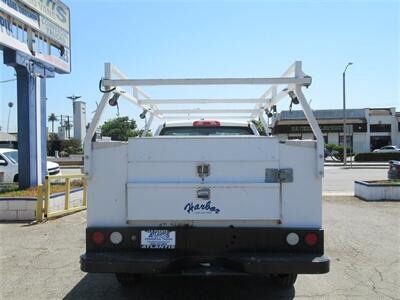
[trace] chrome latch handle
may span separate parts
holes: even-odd
[[[202,188],[197,190],[197,198],[200,199],[205,200],[209,200],[210,198],[210,189],[208,188]]]

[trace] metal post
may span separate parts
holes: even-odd
[[[51,187],[51,183],[47,176],[46,175],[45,186],[45,200],[44,214],[46,218],[48,217],[49,209],[49,205],[51,190],[50,192]]]
[[[70,190],[70,178],[66,178],[65,182],[66,186],[65,197],[65,202],[64,209],[67,210],[69,209]]]
[[[346,166],[347,164],[347,144],[346,127],[347,123],[346,116],[346,100],[345,81],[345,74],[348,67],[354,63],[350,62],[346,65],[346,67],[343,73],[343,165]]]
[[[14,104],[13,102],[9,102],[8,104],[9,110],[8,116],[7,127],[7,133],[9,133],[9,126],[10,118],[11,110]]]
[[[44,187],[45,186],[41,185],[39,186],[38,187],[37,203],[36,208],[36,220],[37,222],[41,222],[43,219],[43,197],[44,193],[43,192]]]
[[[87,187],[88,189],[87,181],[86,177],[83,177],[83,199],[82,206],[87,206]]]
[[[68,126],[67,124],[68,135],[68,139],[70,139],[70,123],[69,114],[67,117],[67,122]]]
[[[345,84],[345,72],[343,72],[343,163],[345,167],[347,164],[347,147],[346,128],[346,103]]]

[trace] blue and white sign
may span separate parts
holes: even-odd
[[[39,15],[35,12],[24,5],[23,4],[13,0],[0,0],[0,8],[3,10],[7,12],[11,12],[11,10],[12,10],[29,19],[30,19],[35,22],[38,23],[39,19]]]
[[[71,31],[70,30],[70,10],[65,4],[60,1],[56,0],[19,0],[24,4],[40,14],[41,18],[46,18],[67,32]],[[1,1],[7,1],[3,0]]]
[[[50,37],[62,45],[69,48],[70,42],[70,37],[69,33],[46,18],[41,18],[40,27],[42,33]]]
[[[70,56],[70,12],[68,7],[60,1],[52,0],[0,0],[0,47],[7,47],[21,52],[32,57],[41,62],[55,67],[57,72],[64,73],[69,73],[71,69]],[[51,50],[54,45],[60,51]]]
[[[174,249],[176,244],[176,233],[175,231],[163,230],[142,230],[141,233],[141,248],[150,249]]]

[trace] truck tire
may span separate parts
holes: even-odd
[[[117,279],[117,280],[121,286],[128,287],[133,285],[139,282],[141,277],[140,276],[139,274],[134,274],[120,273],[116,273],[115,275]]]
[[[279,286],[286,288],[292,287],[295,283],[297,278],[297,274],[272,274],[271,277],[274,283]]]

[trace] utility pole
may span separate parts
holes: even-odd
[[[74,101],[78,99],[82,97],[80,96],[75,96],[74,94],[71,96],[70,96],[65,97],[69,99],[73,102],[72,103],[76,102]]]
[[[346,65],[346,66],[344,71],[342,75],[343,75],[343,163],[345,167],[347,164],[347,143],[346,128],[347,124],[346,115],[346,99],[345,80],[345,74],[348,67],[354,63],[350,62]]]
[[[14,105],[14,104],[13,102],[9,102],[8,104],[9,110],[8,116],[7,127],[7,133],[9,133],[9,125],[11,110]]]
[[[67,117],[67,125],[68,135],[68,139],[70,139],[70,123],[69,114]]]

